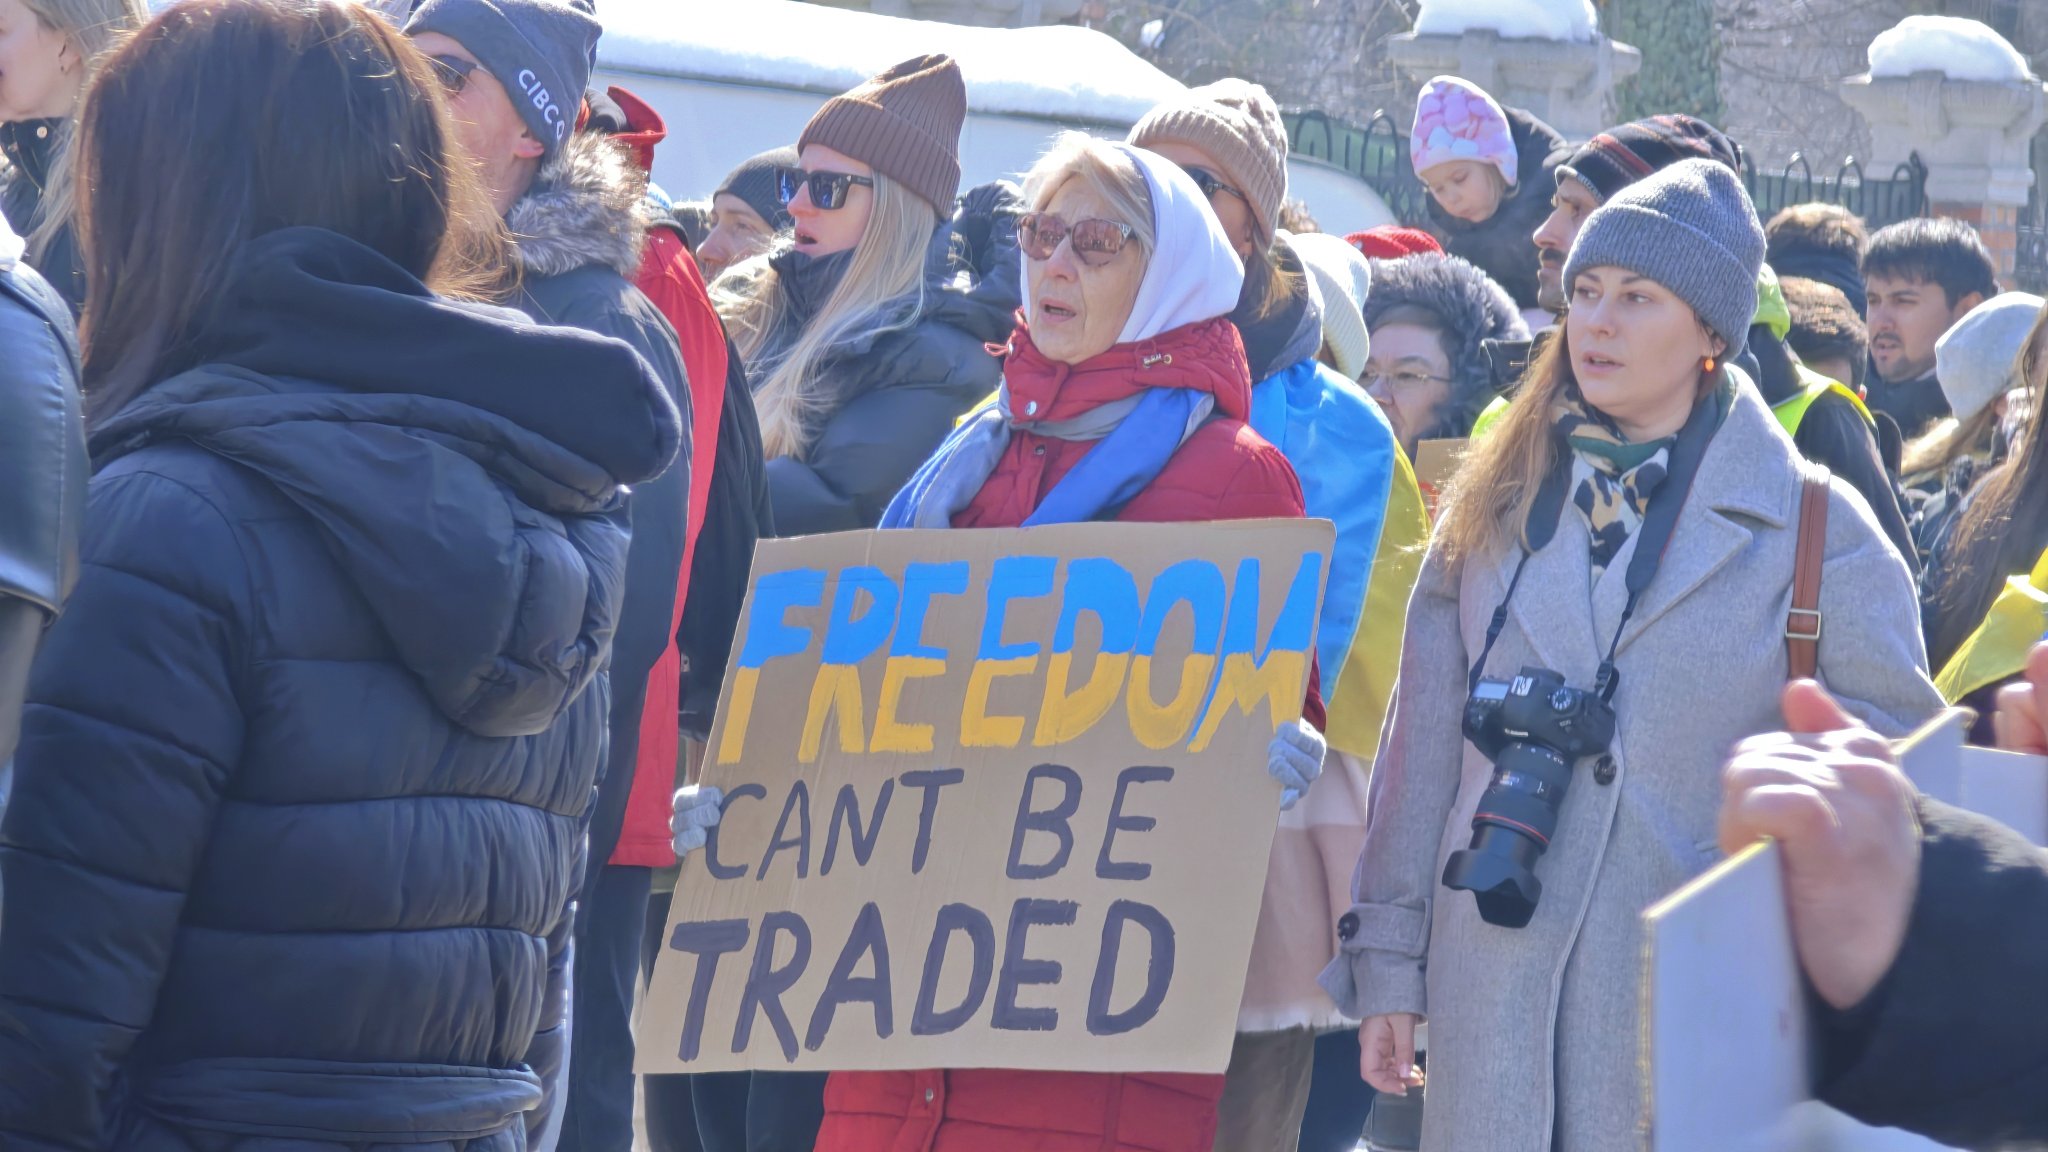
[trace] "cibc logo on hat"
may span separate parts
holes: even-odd
[[[570,125],[553,95],[531,69],[522,69],[517,73],[516,81],[520,89],[539,113],[545,123],[552,127],[556,144],[562,142],[566,137]]]

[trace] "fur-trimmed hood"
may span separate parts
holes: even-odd
[[[1508,293],[1481,269],[1463,258],[1436,253],[1424,253],[1393,260],[1372,260],[1372,282],[1364,313],[1368,331],[1377,329],[1394,309],[1418,307],[1440,318],[1448,333],[1444,341],[1451,363],[1452,396],[1437,426],[1423,438],[1461,437],[1469,434],[1473,419],[1494,396],[1492,370],[1482,340],[1527,340],[1528,329]]]
[[[648,174],[634,163],[626,148],[602,132],[577,132],[544,166],[531,189],[513,205],[505,219],[514,241],[514,255],[524,275],[530,278],[557,276],[591,265],[604,265],[631,281],[637,271],[647,228],[653,223],[654,211],[647,197]]]

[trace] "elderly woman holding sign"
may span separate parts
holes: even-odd
[[[1371,813],[1342,951],[1324,977],[1338,1003],[1361,1018],[1366,1079],[1396,1095],[1415,1085],[1414,1028],[1426,1014],[1430,1027],[1425,1152],[1620,1152],[1638,1147],[1640,913],[1715,861],[1721,759],[1740,738],[1779,727],[1779,690],[1789,674],[1820,677],[1870,727],[1896,736],[1941,707],[1925,674],[1910,574],[1854,488],[1813,477],[1753,386],[1726,362],[1747,337],[1765,242],[1738,178],[1715,162],[1688,160],[1620,192],[1586,222],[1564,267],[1571,306],[1564,334],[1543,350],[1500,426],[1474,450],[1452,488],[1413,597],[1394,711],[1372,780]]]
[[[1239,335],[1227,318],[1239,295],[1243,271],[1200,190],[1184,172],[1148,152],[1072,134],[1062,137],[1029,175],[1018,241],[1025,257],[1025,313],[1007,352],[1004,384],[996,402],[969,417],[891,503],[883,527],[1009,527],[1098,520],[1197,522],[1303,515],[1302,489],[1282,453],[1247,427],[1251,381]],[[867,1152],[898,1147],[1004,1149],[1128,1149],[1210,1152],[1223,1077],[960,1069],[832,1074],[820,1152]],[[1283,806],[1296,801],[1320,773],[1324,744],[1315,727],[1295,721],[1275,735],[1266,768],[1283,785]],[[705,789],[677,796],[677,850],[700,848],[718,813],[718,793]],[[1319,724],[1322,706],[1312,687],[1306,711]],[[943,1095],[943,1110],[921,1105]]]

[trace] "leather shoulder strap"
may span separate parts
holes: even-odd
[[[1830,495],[1828,469],[1811,463],[1804,465],[1791,607],[1785,628],[1790,678],[1812,679],[1818,671],[1818,646],[1822,625],[1820,602]]]

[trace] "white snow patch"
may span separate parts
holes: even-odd
[[[1419,34],[1456,36],[1471,30],[1493,30],[1503,37],[1584,42],[1595,40],[1598,34],[1597,16],[1591,0],[1423,0],[1413,28]]]
[[[997,29],[891,17],[788,0],[606,0],[599,8],[605,28],[598,50],[600,67],[718,81],[805,89],[827,95],[843,91],[903,60],[925,53],[950,53],[963,69],[970,110],[1085,121],[1133,123],[1157,104],[1185,93],[1186,87],[1102,32],[1070,26]]]
[[[2025,58],[1993,29],[1978,20],[1944,16],[1917,15],[1904,18],[1898,25],[1878,35],[1867,48],[1871,77],[1907,77],[1922,71],[1938,72],[1957,80],[1993,82],[2024,81],[2034,79]]]

